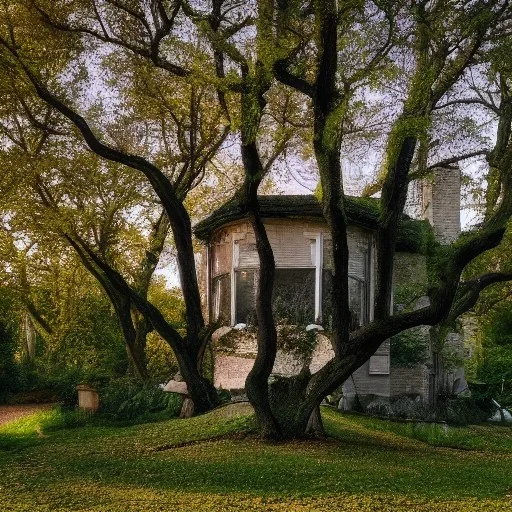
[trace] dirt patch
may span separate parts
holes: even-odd
[[[54,404],[24,404],[22,405],[6,405],[0,406],[0,425],[16,420],[22,417],[30,415],[40,411],[47,410],[51,409]]]

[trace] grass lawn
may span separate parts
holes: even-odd
[[[329,409],[323,411],[330,440],[271,444],[262,442],[253,436],[253,421],[248,404],[230,405],[201,417],[124,427],[89,425],[66,429],[58,412],[46,412],[0,427],[0,510],[22,512],[93,511],[97,512],[168,511],[388,511],[512,511],[512,427],[480,426],[449,430],[448,434],[357,416],[346,416]]]

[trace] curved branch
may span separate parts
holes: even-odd
[[[151,60],[156,67],[166,70],[177,76],[185,77],[190,75],[191,71],[187,69],[163,59],[159,54],[158,50],[160,41],[167,34],[158,34],[158,39],[151,38],[152,44],[150,48],[143,48],[116,37],[85,27],[74,27],[66,23],[59,22],[51,18],[49,14],[33,2],[34,7],[38,12],[45,23],[52,28],[64,32],[79,34],[89,35],[103,42],[116,45],[130,51],[135,54],[145,58]]]
[[[311,98],[314,96],[314,87],[306,80],[290,72],[288,68],[291,64],[291,58],[287,56],[287,58],[276,60],[273,66],[273,70],[276,77],[280,82],[293,88]]]
[[[500,111],[499,107],[481,98],[469,98],[463,99],[449,101],[442,104],[433,106],[432,110],[439,110],[450,106],[457,105],[466,105],[479,104],[484,106],[493,112],[497,115],[499,115]]]
[[[460,290],[461,297],[455,302],[449,315],[449,319],[454,320],[464,313],[468,311],[474,307],[478,301],[480,295],[483,290],[493,284],[512,281],[512,273],[488,273],[470,281],[461,283]]]
[[[409,181],[417,180],[426,177],[429,173],[435,169],[442,168],[448,168],[452,165],[467,159],[473,158],[477,156],[488,156],[491,151],[482,149],[464,154],[444,159],[437,162],[428,166],[424,169],[420,171],[412,172],[409,175]]]

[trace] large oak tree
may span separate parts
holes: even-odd
[[[434,118],[456,101],[465,101],[464,76],[490,62],[489,52],[499,38],[510,37],[510,6],[507,0],[454,2],[449,0],[381,1],[291,0],[240,2],[229,0],[196,1],[76,0],[70,1],[20,0],[3,7],[0,37],[0,58],[7,76],[14,77],[35,91],[39,98],[73,125],[90,149],[101,157],[141,172],[152,186],[168,217],[175,244],[187,318],[187,337],[182,337],[167,324],[157,310],[93,253],[88,254],[122,296],[126,297],[172,346],[198,411],[215,405],[213,389],[197,370],[210,332],[203,317],[195,269],[190,215],[183,203],[189,187],[199,175],[195,166],[186,167],[187,179],[173,173],[151,151],[139,152],[112,143],[106,135],[105,123],[91,118],[64,85],[79,85],[84,66],[94,58],[134,68],[125,80],[134,81],[148,69],[159,80],[169,80],[177,88],[206,88],[214,99],[218,122],[230,130],[229,142],[238,141],[245,179],[237,193],[255,231],[261,269],[255,306],[258,322],[258,354],[246,386],[264,436],[301,435],[322,398],[338,386],[389,337],[414,326],[443,324],[469,307],[484,287],[510,276],[494,271],[467,282],[461,280],[469,262],[500,243],[512,212],[511,123],[507,97],[511,79],[505,56],[493,58],[493,68],[501,77],[496,144],[488,154],[489,199],[486,220],[480,228],[462,236],[448,248],[430,247],[429,305],[418,310],[391,314],[393,262],[409,182],[432,169]],[[322,190],[322,203],[333,241],[333,359],[314,375],[303,372],[284,387],[268,386],[276,354],[276,331],[268,289],[272,289],[275,264],[265,228],[259,215],[258,190],[272,163],[263,129],[268,99],[278,84],[302,98],[312,115],[310,139]],[[377,288],[373,321],[349,333],[347,216],[345,209],[342,160],[348,139],[358,130],[353,127],[371,110],[374,97],[383,98],[398,90],[383,133],[386,139],[373,191],[380,190],[380,216],[377,231]],[[484,153],[480,148],[447,158],[448,164]],[[191,127],[184,127],[181,136],[192,141]],[[49,71],[42,65],[48,59],[56,65]],[[138,92],[134,101],[144,104],[144,93]],[[112,66],[115,79],[123,70]]]

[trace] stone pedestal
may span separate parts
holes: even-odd
[[[89,385],[82,384],[75,387],[78,392],[78,403],[79,409],[88,412],[92,413],[96,412],[99,408],[100,401],[99,400],[99,395],[97,390],[88,386]]]

